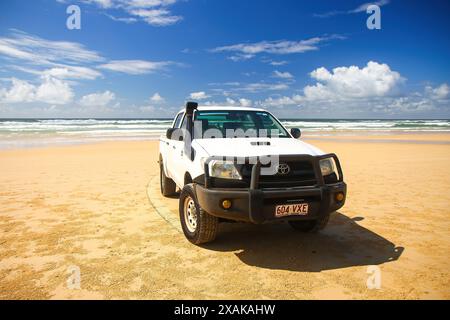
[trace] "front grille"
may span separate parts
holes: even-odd
[[[280,164],[287,164],[290,169],[288,174],[282,174],[278,173],[273,175],[261,175],[259,181],[259,188],[284,188],[289,187],[312,186],[317,184],[314,170],[313,165],[310,161],[296,161],[282,162],[281,160]],[[241,173],[244,180],[250,183],[251,178],[251,174],[253,165],[247,164],[241,167]]]

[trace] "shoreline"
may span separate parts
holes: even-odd
[[[397,132],[365,131],[337,131],[332,133],[303,130],[301,140],[313,143],[317,141],[330,142],[350,142],[361,143],[365,142],[374,143],[394,143],[417,144],[441,144],[445,145],[450,144],[450,132]],[[125,136],[97,138],[84,136],[77,139],[70,139],[63,135],[53,135],[55,136],[44,138],[40,137],[32,138],[15,139],[10,141],[0,140],[0,152],[11,150],[38,149],[46,148],[87,145],[120,142],[135,142],[158,141],[161,135],[148,136],[126,137]]]

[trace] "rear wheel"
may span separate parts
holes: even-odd
[[[291,227],[295,230],[300,232],[311,233],[315,233],[325,228],[328,223],[330,215],[331,214],[326,214],[326,215],[319,219],[307,221],[290,221],[288,222]]]
[[[192,243],[197,245],[213,241],[216,237],[218,228],[218,218],[210,215],[200,207],[196,199],[193,184],[187,184],[181,192],[179,203],[179,209],[180,219],[183,231],[187,239]]]
[[[160,160],[160,188],[162,195],[166,197],[174,195],[176,192],[176,185],[173,180],[169,178],[165,175],[164,168],[162,160]]]

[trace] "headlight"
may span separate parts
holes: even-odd
[[[242,177],[236,167],[232,161],[231,161],[212,160],[209,164],[209,175],[212,177],[220,178],[225,179],[229,179],[242,180]]]
[[[323,176],[326,176],[336,173],[336,167],[335,162],[333,158],[327,158],[319,161],[321,171]]]

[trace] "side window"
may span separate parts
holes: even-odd
[[[173,128],[180,128],[181,122],[183,118],[184,113],[179,113],[181,114],[178,114],[175,120]]]

